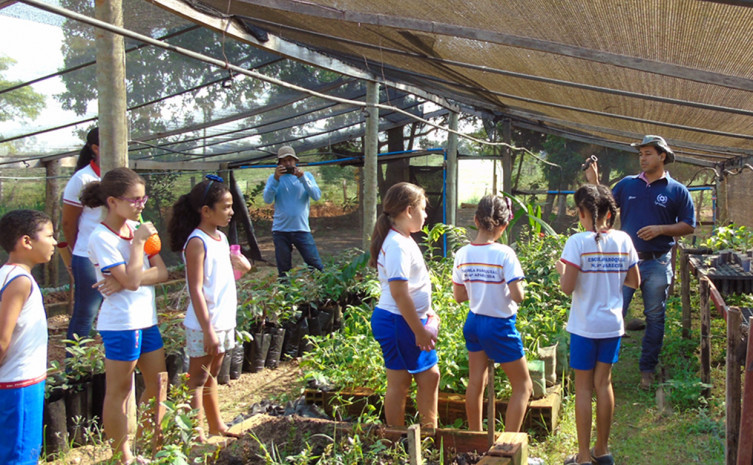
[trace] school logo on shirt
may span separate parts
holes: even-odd
[[[655,205],[657,205],[666,209],[668,198],[665,194],[660,194],[656,196]]]

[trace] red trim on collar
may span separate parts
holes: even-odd
[[[133,229],[131,229],[130,225],[126,224],[130,232],[130,237],[125,237],[121,235],[120,234],[120,233],[115,231],[111,228],[105,222],[101,222],[101,224],[105,226],[108,230],[122,239],[126,240],[130,240],[129,241],[133,239]]]
[[[91,161],[90,162],[90,166],[97,176],[101,176],[101,169],[99,165],[94,162],[96,161],[93,160]]]

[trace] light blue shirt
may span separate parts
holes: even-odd
[[[272,230],[284,232],[310,232],[309,221],[309,199],[320,200],[321,192],[310,172],[304,172],[303,176],[299,178],[291,174],[281,174],[279,181],[274,178],[274,174],[269,176],[263,194],[264,203],[270,204],[274,202],[275,208]]]

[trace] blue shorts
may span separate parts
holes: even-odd
[[[479,315],[469,311],[463,328],[463,332],[466,342],[466,347],[469,352],[475,352],[484,351],[488,357],[496,363],[507,363],[520,359],[525,355],[520,333],[516,330],[516,315],[506,318]]]
[[[382,350],[386,368],[393,370],[405,370],[412,374],[423,372],[433,367],[438,361],[436,350],[423,351],[416,345],[415,336],[402,315],[394,314],[377,307],[372,313],[371,322],[372,331],[375,338],[380,345]],[[421,323],[426,324],[427,318],[423,318]]]
[[[138,360],[141,354],[148,353],[159,349],[163,347],[163,343],[158,325],[147,328],[134,330],[121,330],[99,331],[101,335],[105,349],[105,355],[106,359],[118,361],[133,361]]]
[[[621,337],[616,337],[601,339],[593,339],[584,337],[570,333],[570,365],[573,369],[582,370],[594,370],[597,361],[604,363],[611,364],[617,363],[618,359]]]
[[[43,416],[45,381],[19,388],[7,389],[0,389],[0,439],[0,463],[25,465],[38,463],[43,441]]]

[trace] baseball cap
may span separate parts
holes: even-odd
[[[641,142],[631,143],[631,146],[640,148],[646,146],[653,146],[657,147],[666,153],[666,157],[664,163],[667,164],[674,162],[675,156],[673,152],[669,147],[666,142],[661,136],[653,135],[645,135]]]
[[[279,148],[277,157],[278,159],[282,159],[286,157],[292,157],[296,159],[297,160],[299,160],[298,155],[297,157],[295,150],[290,146],[286,145]]]

